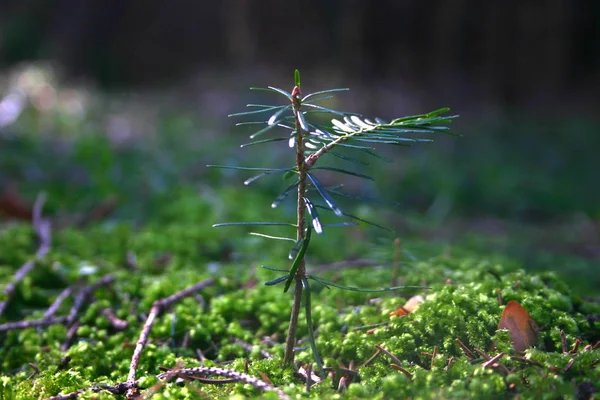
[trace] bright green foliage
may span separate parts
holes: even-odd
[[[269,252],[271,247],[249,235],[232,241],[237,249],[245,249],[244,261],[220,259],[219,243],[225,239],[214,235],[225,231],[210,229],[197,221],[216,211],[210,204],[190,193],[182,192],[172,203],[186,211],[179,214],[167,206],[168,219],[159,215],[144,228],[104,224],[82,230],[67,230],[54,232],[54,247],[47,260],[36,267],[22,284],[1,323],[24,316],[39,318],[62,289],[76,281],[81,265],[95,265],[98,271],[85,279],[90,282],[111,271],[118,277],[112,288],[102,288],[95,292],[96,301],[84,307],[80,316],[81,325],[69,350],[61,352],[68,331],[61,325],[0,333],[0,398],[42,398],[91,386],[95,383],[115,384],[126,379],[134,345],[153,300],[170,295],[209,276],[219,277],[217,284],[202,291],[206,307],[190,296],[158,318],[137,369],[141,387],[145,390],[157,383],[158,366],[200,366],[195,349],[203,350],[207,366],[234,359],[229,367],[243,372],[245,359],[251,360],[248,373],[259,378],[261,372],[289,394],[318,398],[366,399],[423,398],[506,398],[519,394],[523,398],[574,397],[579,383],[600,381],[599,349],[583,351],[586,345],[598,342],[600,335],[598,325],[590,324],[584,316],[600,314],[600,305],[575,296],[556,274],[534,274],[522,271],[514,260],[481,254],[455,246],[443,253],[432,244],[404,241],[400,278],[405,285],[426,284],[431,289],[406,291],[401,298],[390,292],[373,294],[342,291],[312,283],[312,317],[316,328],[317,345],[326,367],[335,369],[354,361],[355,367],[372,357],[377,343],[401,359],[401,366],[413,374],[412,380],[389,366],[392,361],[383,353],[358,371],[361,381],[350,384],[345,393],[338,393],[331,379],[314,387],[307,396],[303,382],[295,377],[291,368],[282,368],[283,344],[291,298],[259,283],[272,272],[249,267]],[[516,361],[508,331],[495,331],[503,308],[497,301],[498,288],[505,302],[518,300],[543,329],[537,347],[527,351],[523,357],[542,366]],[[365,249],[360,256],[377,258],[380,262],[374,267],[323,272],[324,277],[349,286],[358,281],[367,288],[389,286],[392,244]],[[183,386],[171,383],[158,387],[156,398],[180,399],[245,397],[274,398],[244,384],[217,386],[188,383]],[[0,241],[6,282],[36,243],[30,229],[20,224],[1,228]],[[483,359],[470,361],[455,342],[459,337],[472,351],[475,346],[493,356],[501,351],[508,353],[499,361],[511,371],[506,377],[499,370],[482,368]],[[401,318],[388,316],[414,294],[422,294],[426,301],[413,313]],[[297,336],[301,339],[297,360],[300,364],[312,362],[306,325],[301,319]],[[131,326],[116,332],[98,311],[108,305]],[[570,348],[578,337],[582,340],[577,355],[562,355],[560,329],[564,330]],[[139,269],[132,272],[124,263],[126,253],[134,248]],[[350,232],[341,230],[329,237],[333,242],[351,240]],[[176,240],[193,241],[206,251],[175,245]],[[114,399],[112,394],[87,392],[82,398]],[[330,249],[323,247],[309,261],[330,257]],[[436,345],[439,353],[431,370],[431,359],[421,353],[432,353]],[[73,302],[68,299],[57,314],[66,315]],[[253,346],[249,352],[232,339],[241,339]],[[265,361],[258,350],[268,350],[274,357]],[[272,336],[276,346],[265,345],[263,337]],[[171,259],[159,261],[172,244]],[[42,372],[29,378],[34,371],[26,363],[32,363]],[[347,255],[345,247],[339,246],[336,258]],[[565,372],[560,372],[573,357],[575,363]],[[366,326],[381,324],[369,335]],[[65,355],[72,358],[67,365],[60,365]],[[408,252],[421,261],[409,262]],[[453,363],[447,367],[449,357],[454,357]],[[439,254],[430,259],[423,254]],[[188,345],[181,347],[186,335]],[[229,190],[220,193],[227,198]],[[490,349],[494,341],[497,350]]]

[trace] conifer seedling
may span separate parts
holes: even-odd
[[[309,280],[328,287],[357,291],[389,291],[410,288],[405,286],[373,290],[342,286],[313,275],[307,271],[305,258],[315,234],[322,235],[328,225],[321,222],[319,212],[331,213],[343,220],[335,225],[349,226],[356,225],[357,221],[384,228],[377,224],[357,217],[342,210],[335,199],[339,196],[350,197],[359,201],[365,199],[342,192],[338,186],[324,186],[318,178],[319,172],[324,170],[365,179],[373,178],[354,170],[322,166],[322,160],[332,156],[356,165],[361,165],[354,154],[358,152],[386,161],[391,161],[375,152],[374,145],[409,146],[432,141],[432,135],[440,133],[453,134],[447,125],[458,115],[446,115],[449,109],[443,108],[424,114],[401,117],[390,120],[377,118],[369,119],[355,113],[336,110],[321,105],[323,101],[332,98],[335,93],[350,90],[345,88],[323,90],[304,95],[301,91],[300,74],[296,69],[294,77],[295,85],[291,93],[280,88],[272,87],[250,89],[269,92],[285,97],[287,101],[280,105],[247,104],[253,110],[229,115],[232,117],[265,117],[260,121],[252,121],[237,123],[259,128],[249,138],[253,140],[241,147],[264,145],[275,142],[285,142],[289,148],[293,165],[281,168],[253,168],[219,165],[208,166],[258,172],[258,174],[246,180],[243,184],[248,185],[265,176],[280,175],[287,180],[294,179],[273,201],[272,208],[277,207],[280,203],[296,194],[296,221],[233,222],[217,223],[215,227],[237,225],[260,226],[288,226],[295,231],[295,237],[276,237],[257,232],[252,233],[273,240],[288,240],[294,243],[290,248],[289,257],[291,264],[288,270],[265,267],[282,273],[284,275],[265,283],[270,286],[281,284],[285,293],[293,286],[293,299],[284,357],[284,364],[293,364],[297,325],[303,297],[310,345],[319,371],[324,376],[322,363],[316,348],[311,316],[310,288]],[[323,125],[312,118],[316,113],[329,115],[330,124]]]

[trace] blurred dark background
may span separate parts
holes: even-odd
[[[166,85],[189,78],[199,71],[216,70],[225,72],[250,71],[258,67],[288,73],[291,68],[328,70],[345,81],[404,83],[414,91],[431,93],[441,102],[446,98],[478,104],[483,101],[502,107],[545,107],[592,112],[597,109],[600,85],[600,4],[594,0],[565,0],[484,2],[476,1],[358,1],[354,0],[296,1],[268,1],[224,0],[219,2],[157,1],[136,2],[80,0],[34,1],[3,0],[0,6],[0,57],[3,67],[30,60],[54,60],[64,67],[69,77],[86,77],[106,88]]]
[[[2,138],[0,184],[21,187],[20,191],[34,193],[38,183],[54,179],[62,193],[77,192],[60,206],[68,208],[82,199],[107,196],[114,192],[137,201],[149,192],[169,190],[173,182],[225,179],[200,170],[205,163],[253,156],[235,149],[247,133],[235,130],[225,116],[257,98],[246,90],[248,86],[279,86],[290,89],[294,67],[301,69],[304,87],[311,91],[340,86],[353,88],[343,99],[344,108],[385,117],[422,112],[448,105],[461,116],[454,129],[465,136],[460,139],[443,139],[433,146],[406,151],[399,162],[383,170],[387,174],[376,189],[400,201],[404,209],[426,214],[440,225],[450,218],[514,220],[534,224],[581,224],[586,243],[596,243],[600,210],[600,162],[596,152],[600,145],[600,3],[596,0],[565,0],[484,2],[471,0],[441,1],[360,1],[356,0],[280,1],[223,0],[219,2],[87,0],[3,0],[0,4],[0,93],[4,98],[4,117],[0,116]],[[128,171],[140,179],[138,185],[124,178]],[[49,152],[55,161],[44,165]],[[43,134],[42,145],[35,135]],[[125,214],[139,210],[132,206]]]

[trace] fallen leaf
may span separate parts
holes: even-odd
[[[521,352],[534,345],[537,341],[537,326],[528,313],[518,302],[511,300],[505,307],[499,322],[498,329],[505,329],[509,330],[515,350]]]
[[[424,302],[424,298],[420,295],[417,295],[412,297],[407,301],[405,305],[400,307],[399,309],[394,311],[390,313],[390,316],[403,316],[416,310],[420,304]]]

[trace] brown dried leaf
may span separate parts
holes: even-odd
[[[412,297],[408,300],[404,306],[402,306],[397,310],[390,313],[390,316],[403,316],[416,310],[420,304],[424,302],[424,298],[420,295],[417,295]]]
[[[510,333],[515,350],[521,352],[534,345],[537,341],[537,326],[528,313],[518,302],[511,300],[504,309],[497,329],[508,329]]]

